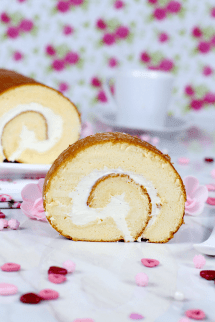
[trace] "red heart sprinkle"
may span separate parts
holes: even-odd
[[[200,270],[200,275],[201,277],[206,279],[207,280],[215,280],[215,270],[202,270],[201,272]]]
[[[59,267],[55,266],[51,266],[48,271],[48,274],[55,274],[66,275],[68,273],[66,269],[64,268]]]
[[[146,258],[142,258],[144,259],[141,259],[142,264],[147,267],[154,267],[158,266],[160,262],[158,260]]]
[[[28,304],[38,304],[42,299],[41,297],[34,293],[27,293],[25,294],[20,297],[20,301],[23,303]]]
[[[6,217],[5,214],[0,211],[0,219],[4,219]]]
[[[199,309],[191,309],[193,310],[189,310],[185,312],[186,316],[192,319],[199,320],[201,320],[205,318],[205,314],[204,311],[203,311]]]
[[[210,163],[214,161],[214,159],[212,158],[207,158],[203,159],[206,160],[204,161]]]

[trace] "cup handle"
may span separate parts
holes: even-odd
[[[108,103],[109,101],[112,107],[114,113],[115,112],[117,111],[117,106],[116,101],[113,95],[110,90],[110,78],[107,78],[104,83],[103,86],[104,89],[108,100]]]

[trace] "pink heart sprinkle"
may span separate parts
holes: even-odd
[[[76,265],[75,263],[70,260],[68,260],[63,263],[63,268],[65,268],[68,272],[69,273],[73,273],[75,271]]]
[[[182,165],[184,165],[189,164],[190,160],[190,159],[185,157],[181,157],[178,159],[178,163]]]
[[[160,262],[158,260],[146,258],[142,258],[144,259],[141,259],[142,264],[147,267],[154,267],[158,266]]]
[[[201,320],[205,318],[205,314],[204,311],[203,311],[199,309],[195,309],[191,310],[188,310],[185,312],[186,316],[192,319],[199,320]]]
[[[136,284],[139,286],[147,286],[148,284],[148,279],[149,281],[147,274],[146,274],[142,272],[140,273],[139,273],[135,276]]]
[[[208,198],[206,201],[206,203],[211,205],[215,205],[215,198],[209,197]]]
[[[62,282],[66,281],[66,279],[65,275],[57,274],[48,274],[48,278],[50,282],[57,284],[64,283]]]
[[[19,228],[20,222],[18,220],[14,219],[10,219],[8,222],[8,225],[11,229],[16,230]]]
[[[21,267],[19,264],[13,263],[5,263],[5,264],[1,266],[1,270],[7,272],[12,272],[19,271]]]
[[[59,297],[59,293],[57,291],[49,289],[43,289],[45,290],[41,290],[38,295],[44,300],[50,300],[57,299]]]
[[[195,267],[195,268],[199,268],[199,269],[203,268],[203,267],[206,263],[205,257],[204,256],[200,254],[201,255],[195,255],[193,259],[193,260]]]
[[[137,313],[132,313],[131,315],[130,313],[130,317],[129,315],[130,319],[138,320],[143,319],[144,319],[144,316],[141,315]]]
[[[207,184],[206,186],[209,192],[210,191],[215,191],[215,185],[213,184]]]
[[[0,295],[13,295],[17,293],[18,289],[15,285],[6,283],[0,283]]]

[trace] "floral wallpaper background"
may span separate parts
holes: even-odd
[[[84,116],[98,104],[108,106],[108,101],[103,85],[106,77],[113,77],[120,66],[127,66],[134,64],[140,67],[171,72],[175,77],[172,103],[170,107],[170,113],[177,115],[187,115],[191,111],[209,110],[215,108],[215,4],[214,0],[89,0],[0,0],[0,67],[14,70],[55,88],[61,91],[75,103]],[[111,90],[114,92],[114,82]]]

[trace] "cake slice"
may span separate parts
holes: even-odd
[[[79,113],[76,107],[70,100],[54,89],[37,82],[34,80],[12,71],[0,69],[0,134],[1,138],[0,151],[0,163],[5,159],[9,161],[17,161],[23,163],[51,164],[57,158],[59,154],[71,144],[78,140],[80,136],[81,126],[81,122]]]
[[[90,241],[136,241],[141,236],[150,242],[166,242],[171,239],[183,222],[186,197],[185,189],[181,178],[171,163],[169,156],[163,154],[150,144],[130,135],[116,132],[97,134],[82,139],[69,146],[55,161],[46,176],[43,190],[44,206],[47,218],[51,225],[62,235],[73,240]]]

